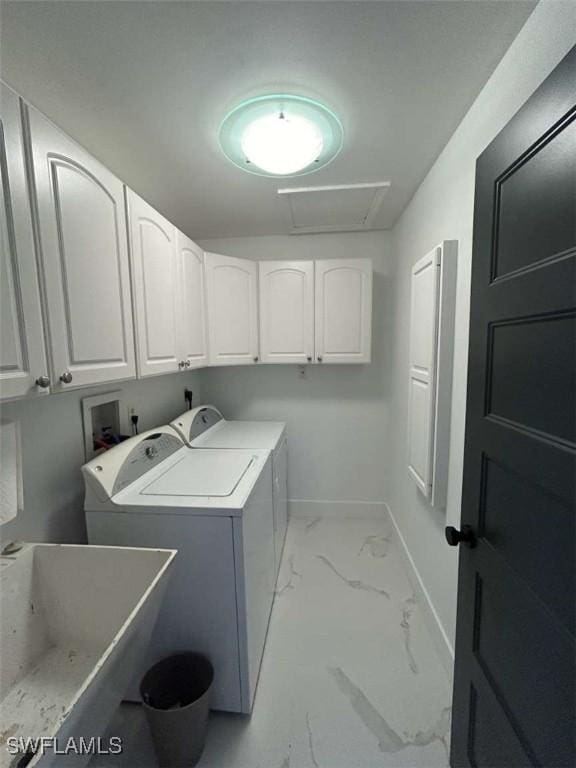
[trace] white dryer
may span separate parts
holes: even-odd
[[[252,708],[274,594],[275,580],[272,504],[272,473],[270,452],[263,450],[190,450],[171,427],[166,426],[135,436],[90,461],[82,468],[86,487],[85,506],[89,543],[178,549],[164,604],[161,609],[146,667],[169,654],[187,649],[205,652],[215,667],[214,693],[211,705],[214,709],[248,713]],[[126,698],[139,700],[136,680]]]
[[[171,423],[190,447],[212,449],[266,449],[272,454],[275,565],[277,578],[286,534],[288,516],[287,477],[288,472],[286,426],[285,422],[259,421],[229,421],[224,419],[220,411],[212,405],[204,405],[185,412]]]

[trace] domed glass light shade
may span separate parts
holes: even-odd
[[[333,112],[318,102],[301,97],[288,95],[271,95],[252,99],[239,105],[226,116],[220,128],[220,144],[225,155],[237,166],[251,173],[274,177],[296,176],[310,173],[327,165],[341,150],[343,134],[341,123]]]

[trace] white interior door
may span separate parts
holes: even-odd
[[[204,253],[202,249],[182,233],[177,231],[176,236],[180,275],[179,279],[181,316],[179,323],[181,357],[186,363],[186,368],[193,368],[208,365],[206,325],[206,315],[204,277]]]
[[[212,365],[228,365],[253,364],[258,362],[257,293],[257,262],[209,253],[205,253],[205,259],[208,312],[208,325],[210,361]]]
[[[140,377],[178,371],[183,361],[179,353],[179,338],[178,325],[179,315],[178,266],[175,228],[151,206],[133,192],[127,189],[131,242],[131,252],[136,319],[136,334],[138,357],[138,372]]]
[[[3,172],[0,179],[0,397],[9,398],[49,392],[49,377],[44,340],[41,305],[29,199],[26,178],[23,135],[19,97],[0,82],[0,167]]]
[[[437,324],[438,290],[440,249],[436,248],[415,264],[412,270],[411,287],[410,354],[409,391],[408,440],[408,467],[411,475],[420,490],[426,497],[430,498],[432,487],[432,452],[434,436],[435,374],[437,339]]]
[[[59,388],[117,380],[135,376],[134,346],[123,184],[73,141],[63,134],[35,110],[29,109],[30,127],[39,216],[43,268],[55,385]]]
[[[261,361],[265,363],[312,363],[314,351],[314,265],[312,261],[267,261],[259,263],[259,295],[260,343]]]
[[[369,363],[371,359],[372,291],[372,263],[369,258],[349,259],[320,260],[315,262],[315,343],[316,363]]]

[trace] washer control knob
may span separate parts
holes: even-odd
[[[154,446],[150,445],[145,448],[145,454],[148,459],[153,459],[157,454],[157,448]]]

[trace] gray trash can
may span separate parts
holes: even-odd
[[[209,660],[199,653],[187,652],[168,657],[154,665],[146,674],[141,683],[140,690],[159,763],[162,768],[190,768],[196,765],[202,754],[204,748],[214,670]]]

